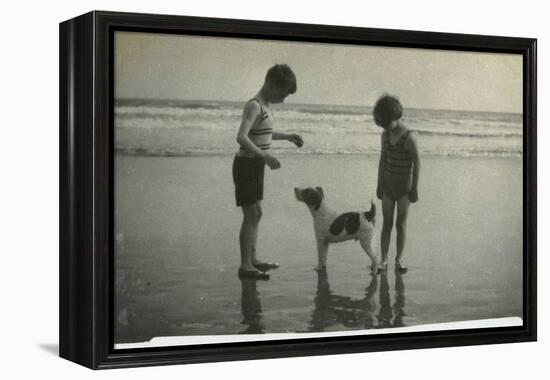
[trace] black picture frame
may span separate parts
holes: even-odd
[[[537,120],[536,39],[348,27],[192,17],[93,11],[60,24],[60,153],[60,279],[60,356],[90,368],[96,369],[317,355],[454,346],[535,341],[537,336],[536,270],[537,266],[537,171],[536,162]],[[114,31],[130,31],[312,42],[521,54],[523,60],[523,326],[444,331],[399,333],[386,335],[350,336],[304,339],[115,350],[113,343],[113,238],[113,35]]]

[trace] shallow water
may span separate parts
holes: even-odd
[[[395,274],[391,265],[386,275],[371,276],[368,259],[357,243],[352,241],[330,246],[327,273],[314,272],[316,256],[311,217],[305,206],[294,199],[293,186],[321,185],[332,208],[344,211],[367,209],[375,189],[377,160],[358,155],[338,156],[287,156],[281,157],[282,169],[267,173],[264,211],[258,244],[260,258],[280,262],[281,268],[272,272],[270,281],[239,280],[236,274],[239,263],[238,233],[242,216],[234,204],[230,156],[210,157],[149,157],[117,156],[116,168],[115,343],[139,342],[162,336],[334,331],[409,326],[419,324],[517,316],[522,316],[522,259],[521,160],[512,158],[452,158],[430,157],[423,160],[419,202],[411,207],[405,258],[410,270],[406,275]],[[396,251],[392,241],[390,261]]]

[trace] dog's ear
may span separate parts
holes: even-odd
[[[322,187],[316,187],[316,189],[320,195],[321,196],[321,200],[324,199],[324,193]]]
[[[305,191],[304,196],[305,203],[313,207],[314,210],[318,210],[322,201],[322,196],[318,191],[311,188],[309,188]]]

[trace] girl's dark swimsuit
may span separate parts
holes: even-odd
[[[391,200],[396,201],[410,192],[412,188],[412,176],[413,162],[412,157],[406,145],[406,142],[411,132],[408,129],[399,139],[395,144],[391,144],[390,139],[390,135],[387,131],[382,134],[384,152],[383,159],[383,169],[382,188],[383,192],[389,196]]]

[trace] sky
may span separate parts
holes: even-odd
[[[436,109],[522,113],[522,55],[448,51],[440,50],[294,42],[129,32],[115,32],[115,97],[196,100],[244,101],[256,95],[263,83],[267,70],[274,64],[287,63],[297,76],[298,90],[285,101],[289,103],[371,106],[383,92],[398,96],[404,107]]]

